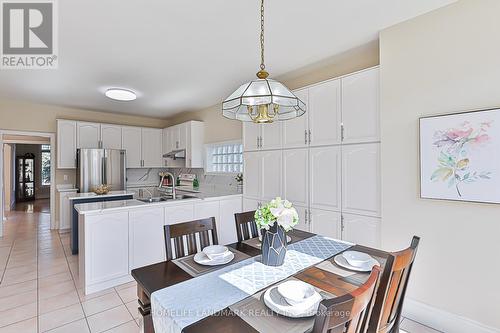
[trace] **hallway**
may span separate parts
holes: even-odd
[[[72,333],[105,332],[137,333],[139,329],[135,282],[88,296],[84,296],[78,282],[78,256],[72,256],[69,247],[69,234],[60,235],[56,232],[50,230],[50,214],[35,212],[46,210],[43,203],[32,202],[31,207],[28,203],[19,205],[19,209],[28,212],[12,211],[7,213],[8,220],[4,224],[4,237],[0,239],[0,333],[9,333],[68,332]]]

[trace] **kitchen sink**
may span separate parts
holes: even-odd
[[[179,200],[189,199],[196,198],[196,196],[187,195],[181,194],[179,194],[174,197],[170,196],[155,197],[149,198],[138,198],[138,200],[144,202],[149,203],[153,203],[166,201]]]

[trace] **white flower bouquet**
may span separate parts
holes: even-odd
[[[291,203],[287,200],[282,200],[279,196],[268,203],[262,206],[256,210],[255,215],[255,221],[258,228],[268,230],[272,227],[277,223],[277,226],[280,226],[287,232],[293,229],[294,226],[298,224],[299,220],[298,214],[296,210]]]

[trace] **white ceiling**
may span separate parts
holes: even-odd
[[[0,70],[0,96],[28,100],[36,102],[150,116],[166,117],[185,110],[193,110],[213,105],[221,101],[242,83],[254,77],[259,65],[259,0],[180,0],[65,0],[59,2],[59,68],[55,70]],[[455,1],[453,0],[266,0],[266,67],[274,77],[314,63],[377,39],[380,30]],[[102,93],[107,87],[124,87],[138,92],[139,98],[132,102],[118,102],[107,99]]]

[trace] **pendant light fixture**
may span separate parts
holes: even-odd
[[[223,116],[227,118],[258,123],[271,123],[275,120],[286,120],[302,116],[306,110],[306,105],[297,97],[283,84],[277,81],[268,78],[269,74],[265,69],[264,56],[264,0],[261,0],[261,28],[260,37],[261,59],[260,69],[257,73],[257,79],[243,84],[228,97],[223,101],[222,106]]]

